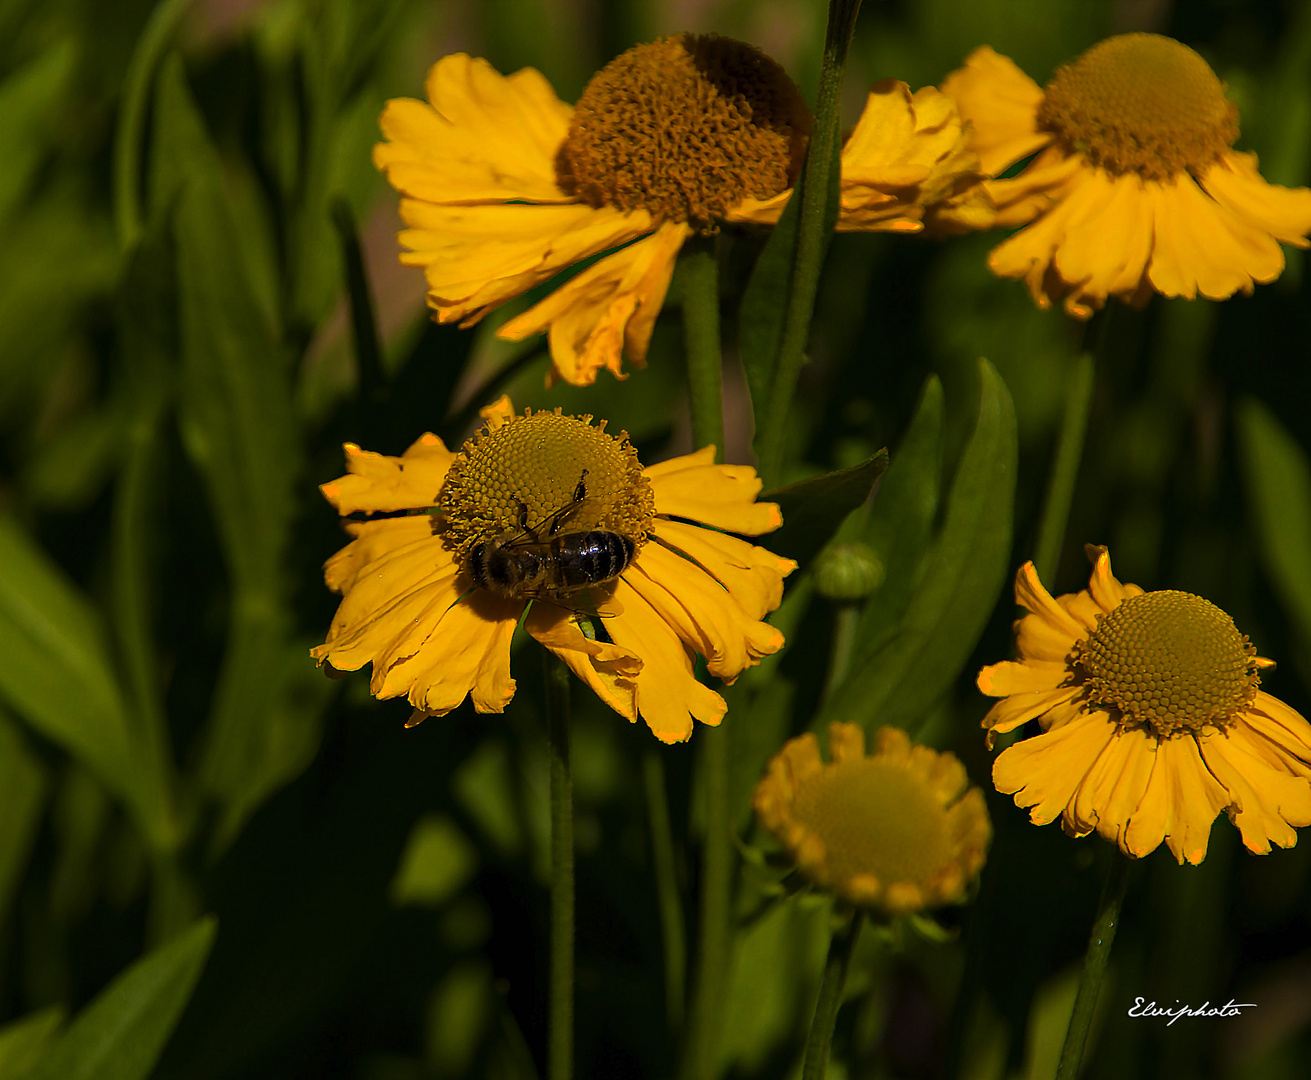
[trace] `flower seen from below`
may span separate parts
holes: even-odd
[[[1270,185],[1260,175],[1255,154],[1233,150],[1239,131],[1237,108],[1226,98],[1224,85],[1198,53],[1173,39],[1153,34],[1134,33],[1108,38],[1060,69],[1043,89],[1008,59],[984,45],[942,84],[973,129],[972,143],[988,176],[996,176],[1033,154],[1016,176],[986,184],[997,206],[997,226],[1025,226],[991,252],[988,266],[1001,277],[1022,278],[1040,308],[1062,300],[1068,314],[1086,319],[1111,296],[1139,307],[1155,292],[1172,297],[1223,299],[1276,279],[1286,264],[1280,241],[1306,248],[1311,225],[1311,190]]]
[[[1199,596],[1172,590],[1148,592],[1114,578],[1106,549],[1088,547],[1095,564],[1088,589],[1052,599],[1028,562],[1016,577],[1016,601],[1029,612],[1015,623],[1017,660],[986,666],[977,677],[981,692],[1001,699],[984,718],[990,746],[997,735],[1037,719],[1043,731],[1006,749],[994,762],[994,784],[1041,825],[1060,817],[1067,833],[1081,837],[1095,830],[1131,857],[1143,857],[1164,842],[1180,863],[1204,860],[1213,821],[1223,810],[1240,830],[1245,847],[1256,854],[1296,844],[1296,828],[1311,824],[1311,725],[1296,711],[1259,689],[1259,672],[1273,663],[1258,656],[1227,614]]]
[[[389,101],[379,121],[387,141],[376,146],[373,160],[400,194],[402,262],[423,268],[435,319],[469,326],[500,305],[573,267],[583,267],[534,306],[499,327],[498,336],[516,341],[548,330],[553,375],[577,385],[591,384],[601,368],[623,377],[622,357],[641,367],[681,246],[692,234],[712,234],[722,222],[776,223],[803,162],[812,121],[796,87],[778,64],[750,45],[717,36],[683,34],[632,47],[593,76],[575,107],[561,102],[541,74],[529,68],[504,77],[483,60],[456,53],[437,61],[426,78],[427,102],[403,98]],[[981,227],[989,222],[976,156],[966,148],[963,126],[950,99],[929,87],[912,95],[906,85],[889,80],[872,89],[864,114],[844,149],[840,228],[919,231],[926,220],[950,227]]]
[[[981,790],[970,786],[964,767],[954,755],[913,744],[902,730],[884,726],[874,736],[874,753],[867,755],[865,733],[857,724],[833,723],[829,729],[830,763],[822,761],[817,738],[811,732],[789,741],[770,763],[753,796],[753,807],[762,824],[782,843],[803,874],[816,884],[855,905],[897,915],[963,902],[984,864],[992,830]]]
[[[722,529],[754,537],[782,524],[776,504],[755,502],[761,484],[750,467],[715,464],[713,447],[643,469],[625,434],[613,436],[587,418],[540,412],[513,416],[506,399],[484,412],[488,425],[454,454],[435,435],[423,435],[399,459],[346,446],[348,474],[321,488],[342,517],[353,540],[325,564],[326,583],[343,597],[324,644],[313,649],[313,657],[333,670],[352,671],[372,663],[371,692],[379,698],[406,696],[415,710],[410,723],[454,710],[468,695],[479,712],[501,712],[516,692],[510,669],[510,640],[520,619],[526,631],[558,656],[609,705],[632,722],[642,717],[661,741],[688,739],[695,720],[717,725],[726,711],[724,699],[693,676],[694,652],[706,657],[708,673],[727,682],[783,645],[782,635],[762,619],[780,604],[783,579],[796,565]]]

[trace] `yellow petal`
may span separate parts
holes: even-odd
[[[428,302],[441,322],[460,320],[464,326],[477,321],[490,309],[548,279],[577,262],[631,241],[655,228],[647,211],[640,210],[625,213],[609,208],[594,209],[584,204],[555,206],[534,204],[442,205],[404,197],[399,208],[408,228],[399,233],[403,264],[423,267],[428,285]]]
[[[1277,278],[1286,265],[1279,242],[1259,225],[1242,219],[1234,211],[1207,196],[1192,178],[1186,175],[1173,182],[1161,185],[1162,193],[1157,202],[1155,220],[1155,245],[1149,276],[1153,287],[1164,295],[1224,299],[1238,292],[1251,293],[1254,282],[1266,283]]]
[[[1098,551],[1090,580],[1089,589],[1093,598],[1104,612],[1110,612],[1132,594],[1128,591],[1136,586],[1125,587],[1112,573],[1110,555],[1105,547],[1098,549],[1089,549]]]
[[[792,192],[790,188],[768,199],[762,200],[751,197],[744,198],[738,205],[725,213],[724,220],[734,223],[764,225],[769,226],[776,225]]]
[[[1203,763],[1195,739],[1184,736],[1158,741],[1152,773],[1147,788],[1122,837],[1121,847],[1127,854],[1137,857],[1156,849],[1163,838],[1179,863],[1200,863],[1206,855],[1212,823],[1230,801],[1227,791],[1211,774]]]
[[[1046,691],[1058,688],[1067,676],[1069,670],[1066,664],[1059,662],[1019,662],[1005,661],[981,669],[977,679],[978,690],[987,695],[997,697],[1026,692]]]
[[[962,67],[949,75],[941,84],[941,91],[955,99],[961,116],[972,128],[970,144],[979,155],[984,171],[990,175],[997,175],[1014,163],[1036,151],[1050,141],[1051,135],[1037,130],[1036,117],[1044,96],[1042,89],[1011,60],[985,45],[973,50]]]
[[[710,573],[728,591],[750,619],[760,619],[777,608],[782,599],[783,579],[796,568],[796,562],[775,555],[766,549],[729,535],[682,522],[658,521],[653,534],[678,550],[672,554],[682,552]]]
[[[1282,847],[1292,847],[1296,842],[1295,828],[1311,824],[1311,783],[1272,767],[1253,751],[1240,724],[1225,732],[1201,736],[1198,740],[1203,759],[1210,772],[1229,791],[1229,817],[1241,831],[1245,847],[1258,854],[1268,853],[1272,843]]]
[[[608,705],[631,722],[638,720],[636,678],[644,664],[638,656],[611,643],[598,641],[583,634],[568,613],[553,605],[535,603],[529,613],[524,626],[534,638],[553,652]]]
[[[412,99],[389,100],[379,121],[388,142],[375,146],[374,161],[397,190],[411,197],[447,204],[517,200],[554,203],[578,201],[558,187],[554,158],[567,135],[573,109],[558,99],[547,81],[534,69],[525,69],[505,78],[483,59],[457,54],[442,58],[430,69],[426,89],[431,105]]]
[[[416,571],[422,575],[439,570],[443,563],[439,541],[435,545],[431,518],[426,515],[350,523],[345,528],[356,538],[332,556],[325,565],[325,582],[332,591],[344,594],[352,589],[363,569],[384,558],[402,556],[409,552],[416,552]],[[449,564],[450,556],[446,555],[444,561]]]
[[[1067,155],[1061,148],[1052,146],[1043,150],[1013,179],[986,181],[984,186],[995,208],[994,224],[998,227],[1014,227],[1026,224],[1056,205],[1084,179],[1088,169],[1083,157]]]
[[[435,716],[450,712],[470,694],[478,712],[501,712],[513,696],[516,684],[510,676],[510,641],[524,602],[498,599],[477,589],[446,609],[418,652],[410,660],[398,661],[388,673],[384,686],[373,691],[379,698],[404,693],[415,707]]]
[[[1064,664],[1077,639],[1063,627],[1054,625],[1042,615],[1030,614],[1021,618],[1014,623],[1017,656],[1020,660]]]
[[[707,660],[707,669],[711,675],[732,682],[745,669],[758,663],[762,657],[778,651],[784,644],[783,636],[776,628],[751,618],[726,588],[693,564],[655,543],[645,546],[625,577],[625,581],[636,590],[679,636]]]
[[[1295,710],[1263,691],[1258,691],[1255,700],[1244,714],[1244,720],[1271,749],[1271,755],[1286,770],[1296,775],[1311,776],[1311,725]]]
[[[1095,829],[1103,838],[1118,844],[1130,814],[1137,808],[1150,776],[1155,740],[1141,731],[1120,731],[1105,746],[1095,760],[1089,762],[1087,772],[1078,785],[1064,812],[1065,826],[1074,835],[1085,835]]]
[[[1031,821],[1040,825],[1049,823],[1062,814],[1089,768],[1115,735],[1115,727],[1104,714],[1085,714],[1061,727],[1020,742],[1002,752],[994,762],[993,779],[998,792],[1014,795],[1017,806],[1030,808]]]
[[[1017,572],[1015,587],[1016,602],[1033,614],[1046,620],[1052,627],[1069,636],[1071,642],[1086,636],[1083,627],[1053,599],[1041,582],[1032,562],[1027,562]]]
[[[623,378],[622,360],[625,353],[639,367],[644,361],[653,325],[664,301],[678,252],[691,230],[683,223],[664,223],[653,234],[603,258],[548,295],[544,300],[500,328],[498,337],[514,341],[549,329],[554,374],[574,385],[591,385],[601,369]]]
[[[645,468],[644,473],[651,482],[657,513],[703,522],[713,527],[747,535],[758,535],[772,531],[783,523],[777,504],[754,501],[763,484],[751,466],[718,465],[714,463],[715,447],[706,447],[692,453]]]
[[[1009,695],[993,706],[983,720],[981,726],[989,730],[989,746],[995,734],[1008,732],[1031,720],[1039,718],[1055,707],[1071,701],[1081,690],[1077,687],[1062,687],[1054,689]]]
[[[1228,151],[1197,182],[1214,199],[1237,217],[1282,241],[1301,247],[1308,247],[1307,235],[1311,232],[1311,190],[1305,187],[1291,188],[1268,183],[1259,173],[1255,154]]]
[[[435,435],[429,433],[420,437],[398,458],[362,450],[354,444],[345,444],[347,475],[321,486],[320,490],[342,516],[358,512],[393,511],[433,506],[454,456]]]
[[[637,710],[657,737],[666,744],[686,740],[692,733],[694,719],[717,726],[728,708],[721,697],[697,681],[693,672],[692,654],[669,625],[637,591],[620,578],[616,584],[615,598],[622,606],[624,613],[606,621],[606,629],[615,645],[642,659],[643,667],[635,677]]]

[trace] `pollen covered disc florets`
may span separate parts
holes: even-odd
[[[1207,726],[1224,726],[1254,699],[1259,682],[1254,648],[1226,613],[1203,598],[1179,591],[1161,590],[1130,597],[1099,619],[1096,629],[1075,648],[1076,662],[1082,669],[1091,702],[1118,710],[1127,725],[1148,727],[1159,736],[1198,731]]]
[[[519,532],[524,518],[532,529],[574,504],[567,517],[566,532],[605,530],[626,536],[640,548],[654,520],[654,496],[626,432],[614,437],[605,431],[605,421],[593,426],[591,416],[570,416],[555,412],[531,412],[485,428],[464,444],[451,466],[436,503],[444,522],[443,540],[461,561],[477,543]]]
[[[767,199],[789,188],[798,174],[812,124],[796,86],[778,64],[751,45],[712,35],[682,34],[633,47],[609,63],[588,84],[575,109],[568,135],[557,157],[557,175],[562,188],[597,207],[609,206],[625,211],[644,208],[659,220],[686,222],[704,230],[747,197]]]
[[[1105,39],[1071,63],[1060,67],[1047,87],[1037,116],[1039,128],[1055,133],[1072,152],[1083,152],[1093,164],[1116,174],[1135,172],[1148,179],[1161,180],[1187,172],[1199,175],[1233,144],[1239,134],[1237,109],[1225,96],[1225,86],[1199,53],[1170,38],[1150,33],[1132,33]]]

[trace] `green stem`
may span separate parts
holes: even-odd
[[[694,442],[697,448],[713,445],[722,459],[724,446],[722,366],[719,318],[718,269],[712,243],[701,240],[687,245],[679,264],[688,370],[688,384]]]
[[[848,970],[862,922],[862,914],[858,909],[832,937],[810,1033],[807,1040],[801,1080],[823,1080],[827,1070],[837,1013],[841,1003]]]
[[[643,774],[646,797],[664,957],[667,1022],[672,1030],[677,1031],[682,1027],[684,1012],[686,967],[686,934],[681,896],[678,884],[671,824],[669,815],[663,756],[659,750],[649,746],[643,752]]]
[[[1086,352],[1076,361],[1067,393],[1061,429],[1058,437],[1054,461],[1049,475],[1034,553],[1034,562],[1039,578],[1051,587],[1064,538],[1084,444],[1092,398],[1095,365],[1092,353]]]
[[[828,668],[820,702],[827,702],[835,689],[841,684],[849,669],[861,610],[857,604],[845,602],[838,602],[835,609],[833,638]]]
[[[129,63],[113,147],[114,217],[121,248],[126,251],[138,241],[142,231],[142,212],[139,175],[147,97],[152,76],[176,28],[189,7],[191,0],[162,0],[151,13]]]
[[[778,355],[763,419],[758,415],[760,472],[768,487],[779,484],[786,441],[787,416],[806,357],[805,352],[828,235],[829,202],[839,134],[841,90],[844,66],[861,0],[831,0],[823,63],[816,97],[815,122],[803,172],[796,252]]]
[[[706,728],[698,733],[701,751],[700,766],[705,831],[703,840],[699,946],[696,962],[688,1068],[684,1071],[689,1080],[712,1080],[717,1075],[726,970],[728,965],[733,861],[733,852],[728,801],[728,732],[721,728]]]
[[[1132,861],[1117,850],[1113,854],[1113,860],[1100,898],[1097,916],[1094,922],[1075,1000],[1055,1076],[1057,1080],[1073,1080],[1078,1075],[1097,999],[1119,922]]]
[[[551,835],[551,917],[549,999],[548,1080],[570,1080],[573,1064],[573,1019],[575,908],[572,780],[570,770],[569,731],[570,701],[569,670],[549,652],[545,654],[546,696],[550,766]]]

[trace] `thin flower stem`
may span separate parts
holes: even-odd
[[[806,1044],[801,1080],[823,1080],[827,1070],[837,1013],[841,1003],[848,970],[863,919],[863,913],[856,909],[845,923],[832,935],[820,990],[810,1032]]]
[[[572,779],[570,771],[569,732],[569,669],[548,651],[544,659],[550,769],[551,834],[551,919],[549,997],[548,1080],[569,1080],[572,1074],[575,910]]]
[[[780,483],[785,445],[787,416],[806,357],[805,352],[827,240],[826,223],[835,151],[839,134],[841,88],[845,62],[861,0],[831,0],[823,63],[816,97],[815,122],[804,166],[796,252],[778,356],[763,417],[756,417],[760,438],[760,472],[768,487]]]
[[[354,340],[361,400],[373,402],[382,392],[386,379],[382,363],[382,348],[378,334],[374,305],[353,211],[344,197],[338,196],[331,203],[331,215],[341,246],[348,296],[352,334]]]
[[[1074,1080],[1078,1075],[1098,995],[1120,919],[1120,915],[1132,861],[1117,850],[1113,855],[1113,859],[1102,893],[1062,1050],[1055,1075],[1056,1080]]]
[[[728,732],[722,728],[706,728],[699,732],[701,787],[704,800],[704,832],[702,856],[700,927],[687,1062],[686,1080],[712,1080],[717,1075],[726,968],[728,964],[733,862],[733,852],[728,801]]]
[[[1085,352],[1077,360],[1069,384],[1063,417],[1055,454],[1047,485],[1034,555],[1034,562],[1039,578],[1050,585],[1056,570],[1071,507],[1087,428],[1094,381],[1095,362],[1091,352]]]
[[[684,1014],[687,950],[683,908],[678,882],[669,812],[664,762],[661,752],[649,745],[643,752],[643,772],[662,939],[665,973],[666,1013],[669,1026],[675,1032],[682,1028]]]
[[[718,270],[714,246],[707,240],[698,240],[687,245],[679,265],[687,359],[689,395],[695,448],[713,445],[722,459],[724,446],[722,366],[719,318]]]
[[[121,249],[128,250],[140,239],[143,226],[140,175],[143,136],[148,96],[152,78],[175,30],[190,6],[192,0],[162,0],[152,10],[129,63],[113,146],[113,196],[115,225]]]
[[[836,605],[834,620],[833,640],[830,655],[829,664],[821,697],[821,702],[827,701],[833,692],[842,682],[848,672],[855,641],[855,633],[860,614],[860,608],[856,604],[843,602]]]

